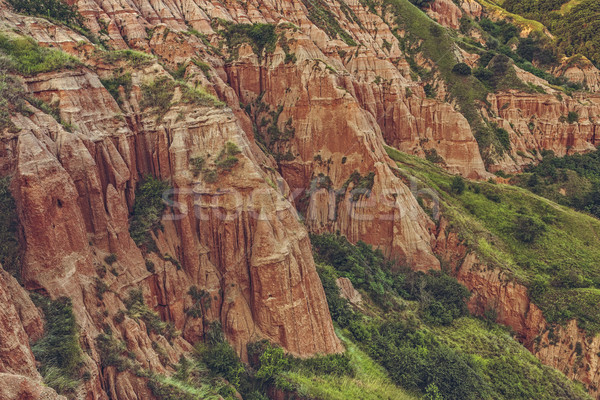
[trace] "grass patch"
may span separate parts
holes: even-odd
[[[155,57],[149,54],[139,51],[128,49],[124,49],[120,50],[114,50],[100,51],[96,53],[98,59],[107,64],[115,64],[123,62],[134,68],[140,68],[152,65],[156,61]]]
[[[298,394],[324,400],[349,400],[353,399],[376,400],[404,400],[417,399],[418,397],[396,386],[390,379],[386,371],[350,340],[343,335],[342,331],[338,329],[336,332],[346,347],[346,353],[349,358],[350,366],[355,372],[353,376],[334,374],[316,374],[302,370],[294,370],[283,373],[283,377],[295,387]]]
[[[34,75],[41,73],[79,67],[82,64],[76,58],[61,51],[42,47],[30,37],[11,37],[0,33],[0,52],[9,57],[13,61],[12,68],[14,71],[23,75]]]

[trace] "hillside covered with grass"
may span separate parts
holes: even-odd
[[[507,271],[519,282],[528,287],[530,296],[543,311],[548,322],[564,323],[573,318],[577,319],[579,326],[591,333],[600,332],[600,318],[597,312],[597,305],[600,300],[600,222],[596,218],[555,203],[520,187],[484,182],[473,182],[457,184],[462,178],[452,176],[429,162],[388,148],[388,154],[398,163],[399,171],[407,177],[416,177],[422,186],[434,189],[439,196],[442,214],[450,221],[452,230],[457,232],[468,247],[476,251],[482,261],[493,267]]]

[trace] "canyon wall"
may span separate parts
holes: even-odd
[[[308,232],[340,232],[354,242],[361,240],[383,249],[387,255],[417,270],[439,269],[442,246],[460,268],[457,277],[475,293],[469,307],[479,314],[494,300],[500,322],[512,326],[527,346],[544,361],[592,387],[597,373],[594,344],[586,345],[586,358],[576,372],[568,372],[563,360],[571,341],[565,334],[558,343],[547,342],[543,315],[529,300],[524,287],[505,282],[498,272],[485,270],[468,250],[450,244],[419,205],[412,190],[397,175],[383,145],[431,159],[453,172],[475,179],[487,179],[494,170],[517,171],[537,158],[540,150],[549,149],[560,155],[591,150],[596,144],[600,98],[592,92],[562,98],[549,87],[546,94],[511,91],[490,94],[484,116],[509,132],[512,150],[486,169],[472,128],[441,86],[437,96],[426,96],[423,80],[415,76],[393,30],[384,19],[357,0],[326,3],[327,10],[340,26],[336,36],[314,18],[307,1],[266,2],[260,1],[124,2],[81,0],[76,2],[90,29],[115,49],[133,48],[158,57],[139,66],[124,59],[105,60],[87,38],[61,25],[0,9],[3,30],[13,30],[79,57],[86,66],[23,78],[27,93],[57,107],[64,126],[31,104],[31,115],[14,115],[13,122],[20,131],[1,133],[0,174],[12,177],[11,189],[17,205],[24,251],[22,273],[24,288],[57,297],[71,296],[91,377],[82,390],[82,398],[152,399],[143,379],[127,371],[100,367],[95,340],[108,326],[143,368],[164,374],[205,335],[216,320],[240,356],[246,358],[246,344],[266,337],[299,357],[344,350],[335,334],[311,253]],[[0,352],[0,380],[21,380],[34,397],[43,390],[27,340],[42,336],[41,318],[21,288],[7,277],[3,286],[15,305],[2,315],[2,332],[16,339]],[[138,246],[129,233],[137,186],[148,174],[167,181],[173,189],[161,228],[151,232],[156,250]],[[184,86],[177,86],[168,108],[160,114],[144,105],[143,85],[164,78],[183,65],[186,84],[218,97],[226,106],[193,104],[186,100]],[[276,24],[277,42],[270,51],[258,52],[248,40],[230,49],[217,21]],[[114,321],[133,288],[142,288],[145,303],[182,334],[170,341],[127,316],[120,322]],[[480,16],[483,8],[473,0],[460,3],[436,0],[427,12],[443,25],[458,29],[462,15]],[[229,142],[241,150],[236,163],[210,183],[195,173],[191,160],[202,157],[212,169]],[[131,89],[119,88],[118,103],[100,81],[125,73],[131,74]],[[597,91],[597,70],[588,66],[585,70],[567,69],[565,73]],[[196,303],[189,292],[195,285],[211,300],[203,304],[201,319],[187,313]],[[114,272],[98,276],[110,254],[115,254]],[[153,342],[168,350],[169,362],[161,360]],[[569,112],[577,112],[578,121],[564,121]],[[98,296],[98,279],[106,285],[106,292]],[[571,334],[578,329],[569,325],[563,333]],[[542,345],[532,343],[541,334]]]

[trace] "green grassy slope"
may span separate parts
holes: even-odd
[[[563,323],[575,317],[581,327],[592,333],[600,332],[600,315],[596,307],[600,299],[600,221],[587,215],[559,205],[519,187],[481,182],[469,182],[462,194],[451,190],[453,176],[426,161],[388,147],[388,154],[398,163],[400,174],[417,177],[422,185],[433,189],[439,194],[442,212],[469,247],[476,251],[482,260],[491,266],[509,271],[516,280],[527,286],[534,301],[543,311],[548,321]]]

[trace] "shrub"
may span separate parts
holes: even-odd
[[[110,78],[106,79],[101,79],[101,82],[103,85],[120,106],[122,105],[122,100],[120,96],[119,88],[122,87],[125,93],[130,93],[132,89],[132,80],[131,73],[127,73]]]
[[[18,37],[12,38],[0,33],[0,53],[4,53],[13,61],[12,68],[14,71],[24,75],[31,75],[68,68],[74,68],[80,65],[80,62],[75,58],[60,51],[42,47],[30,37]]]
[[[418,273],[409,273],[401,284],[400,287],[408,299],[420,301],[421,313],[426,321],[433,324],[448,325],[455,319],[469,314],[466,306],[466,302],[471,295],[467,288],[462,285],[454,278],[442,272],[436,271],[432,271],[428,274]]]
[[[220,32],[226,39],[228,47],[233,50],[240,46],[241,44],[246,43],[250,44],[256,54],[260,57],[262,57],[263,50],[270,52],[274,51],[277,40],[277,36],[275,32],[275,25],[271,24],[256,23],[254,24],[238,24],[226,23],[224,30]]]
[[[288,368],[289,362],[284,353],[281,347],[268,346],[260,356],[260,366],[255,375],[256,378],[264,382],[271,382],[282,372]]]
[[[200,87],[192,88],[188,86],[183,86],[182,91],[182,101],[186,103],[193,104],[200,106],[221,108],[226,106],[226,104],[222,102],[213,95],[208,93],[204,88]]]
[[[354,376],[354,370],[350,362],[350,356],[346,353],[341,354],[319,355],[305,359],[292,359],[291,365],[293,369],[299,369],[318,376],[326,375],[347,376]]]
[[[148,272],[153,273],[155,273],[155,266],[154,262],[148,259],[145,260],[145,265]]]
[[[197,58],[193,59],[192,58],[192,63],[198,67],[204,74],[209,80],[210,76],[210,65],[204,62]]]
[[[203,180],[207,183],[213,183],[217,182],[218,178],[218,173],[216,170],[212,169],[206,169],[204,172],[203,176]]]
[[[95,278],[95,284],[96,294],[99,300],[103,300],[103,296],[109,289],[108,285],[102,280],[98,278]]]
[[[453,68],[452,67],[452,72],[459,75],[466,76],[471,75],[472,71],[471,72],[471,67],[465,63],[461,62],[456,64],[455,64]]]
[[[424,91],[426,95],[427,98],[435,98],[437,94],[437,92],[433,85],[429,83],[426,83],[424,87]]]
[[[514,223],[514,233],[516,238],[520,241],[528,244],[532,243],[544,233],[546,228],[544,224],[531,217],[527,215],[522,214],[518,214]]]
[[[573,111],[569,111],[566,119],[569,124],[572,124],[578,122],[579,118],[579,114],[578,113]]]
[[[96,345],[100,358],[102,367],[105,368],[111,366],[116,367],[117,371],[122,372],[132,367],[134,363],[126,357],[127,348],[124,343],[114,338],[112,334],[102,333],[96,337]]]
[[[222,341],[210,346],[197,346],[197,351],[202,360],[213,373],[223,376],[231,384],[236,387],[239,387],[240,383],[240,379],[245,370],[234,349],[226,341]]]
[[[36,359],[40,364],[40,371],[46,383],[60,394],[72,394],[79,383],[80,370],[82,365],[82,353],[79,343],[79,336],[76,322],[73,312],[71,300],[65,297],[61,297],[54,301],[39,295],[32,295],[31,297],[35,304],[43,310],[45,322],[45,335],[32,346],[32,351]]]
[[[160,316],[146,305],[144,301],[141,289],[132,289],[129,293],[128,297],[124,302],[127,309],[127,313],[129,317],[136,320],[139,319],[143,320],[146,326],[148,333],[153,332],[165,336],[169,341],[178,334],[170,324],[161,320]]]
[[[2,210],[0,213],[0,265],[8,272],[15,277],[20,278],[20,245],[17,234],[18,224],[18,219],[16,209],[16,205],[9,189],[9,178],[0,178],[0,209]]]
[[[458,175],[453,177],[451,185],[451,191],[459,195],[463,193],[466,187],[464,180],[461,176]]]
[[[96,53],[100,60],[108,64],[116,64],[123,61],[135,68],[139,68],[153,64],[155,62],[155,58],[151,55],[143,52],[129,49],[124,49],[120,50],[116,50],[104,51]]]
[[[104,260],[108,265],[110,265],[114,264],[117,260],[117,256],[115,253],[111,253],[111,254],[105,257]]]
[[[153,242],[150,235],[150,231],[161,227],[161,219],[166,206],[163,200],[163,193],[170,188],[166,182],[156,179],[151,176],[147,176],[140,183],[136,192],[134,207],[129,231],[132,238],[137,245],[143,245],[149,248],[153,248]]]
[[[142,94],[142,99],[139,105],[143,108],[154,108],[159,114],[159,116],[165,114],[172,105],[171,101],[174,95],[174,91],[176,84],[173,80],[166,76],[162,76],[151,82],[145,83],[141,86]]]

